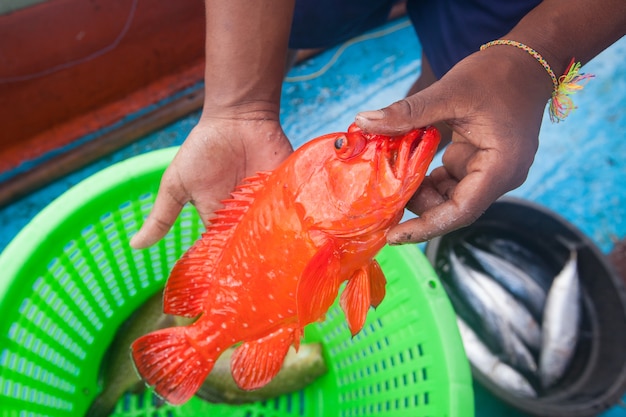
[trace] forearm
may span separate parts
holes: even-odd
[[[626,1],[622,0],[545,0],[523,18],[515,28],[508,34],[504,38],[524,43],[536,50],[545,58],[552,68],[557,77],[563,73],[573,57],[583,65],[620,38],[626,34]]]
[[[232,116],[246,114],[253,118],[278,118],[281,87],[285,69],[286,54],[293,11],[293,0],[205,0],[206,8],[206,59],[204,115]]]

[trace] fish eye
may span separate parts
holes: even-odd
[[[334,146],[336,150],[340,150],[343,146],[345,142],[345,138],[344,137],[341,137],[337,138],[334,144]]]
[[[359,133],[355,133],[349,132],[348,134],[340,136],[335,140],[334,144],[338,157],[345,160],[353,157],[357,155],[362,152],[366,145],[367,141],[364,136]]]

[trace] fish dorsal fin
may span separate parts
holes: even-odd
[[[262,387],[274,378],[281,368],[289,348],[294,340],[294,326],[281,327],[268,335],[259,339],[245,342],[234,350],[231,361],[231,369],[233,378],[238,386],[245,390],[252,390]]]
[[[222,201],[223,208],[216,210],[206,230],[201,237],[176,263],[168,279],[164,294],[164,313],[187,317],[194,317],[202,313],[203,305],[211,285],[214,270],[231,238],[235,228],[239,223],[259,193],[264,187],[271,172],[259,172],[256,176],[247,178],[231,193],[231,198]]]
[[[297,301],[298,319],[301,327],[317,320],[324,315],[335,299],[339,289],[340,281],[340,256],[332,239],[327,239],[311,259],[305,268],[299,282],[297,290]]]
[[[235,188],[231,195],[234,198],[225,201],[231,201],[241,199],[247,200],[251,197],[253,198],[256,194],[258,192],[263,189],[266,183],[268,178],[272,173],[272,171],[259,171],[256,175],[243,179]]]

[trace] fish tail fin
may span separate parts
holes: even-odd
[[[150,333],[139,338],[132,344],[131,351],[136,369],[147,385],[154,387],[156,394],[163,398],[169,403],[178,405],[186,402],[195,394],[214,366],[215,360],[207,360],[189,341],[186,327],[178,327],[160,330]]]

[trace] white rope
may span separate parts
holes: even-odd
[[[382,37],[400,30],[411,25],[411,22],[407,19],[393,26],[377,31],[358,36],[347,41],[341,45],[326,64],[318,70],[310,74],[287,77],[283,80],[286,82],[293,82],[308,81],[319,77],[326,73],[335,63],[348,47],[363,41],[369,40]]]
[[[120,32],[111,44],[87,56],[51,67],[35,73],[0,78],[0,84],[5,83],[17,82],[30,80],[48,75],[64,69],[67,69],[94,59],[111,51],[117,47],[128,31],[133,20],[137,5],[138,0],[133,0],[125,24]]]

